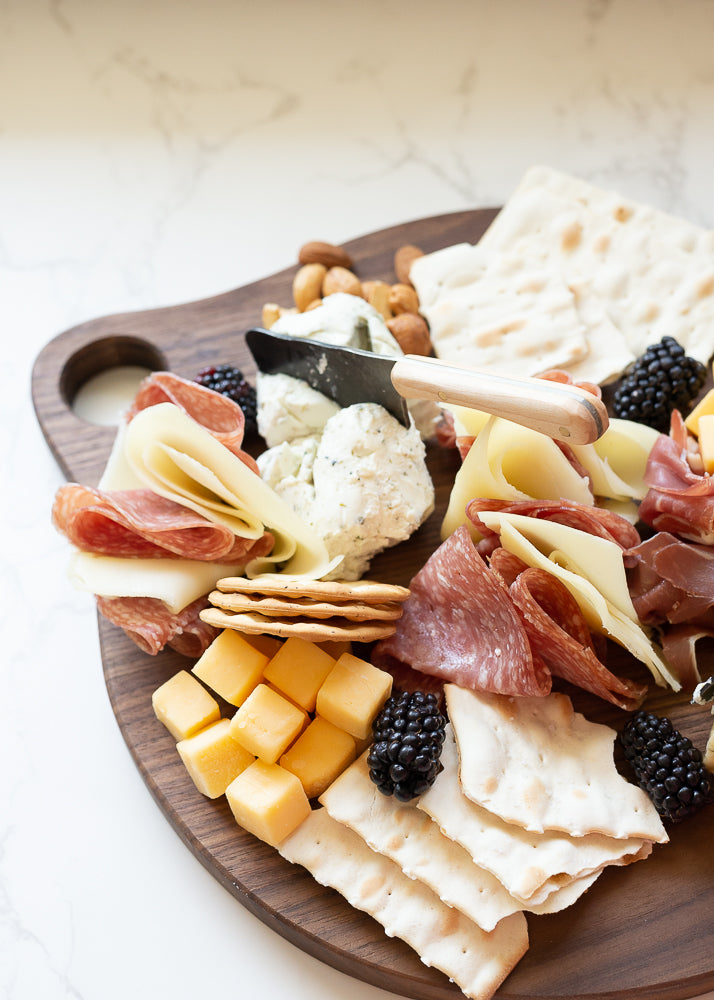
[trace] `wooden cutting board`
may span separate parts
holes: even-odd
[[[172,739],[152,714],[151,696],[156,687],[190,662],[170,651],[151,657],[143,653],[118,629],[98,619],[104,677],[118,725],[141,774],[161,810],[190,850],[241,904],[294,945],[351,976],[416,1000],[450,1000],[463,994],[440,973],[426,968],[408,947],[385,936],[381,927],[239,828],[224,799],[212,803],[196,792],[179,759]],[[714,988],[714,853],[711,847],[712,809],[670,829],[671,843],[657,849],[648,861],[606,871],[583,899],[562,914],[529,919],[530,949],[496,995],[506,1000],[646,998],[650,1000],[682,1000]],[[36,413],[48,445],[68,480],[96,485],[109,453],[115,431],[86,423],[74,415],[70,406],[76,392],[89,377],[108,367],[133,363],[172,371],[191,379],[206,363],[235,362],[251,377],[255,371],[241,333],[259,323],[264,302],[291,303],[292,268],[213,298],[169,307],[104,317],[81,324],[55,337],[36,358],[31,386]],[[399,246],[412,243],[428,252],[460,241],[476,241],[497,212],[493,208],[417,220],[345,243],[360,277],[394,281],[393,254]],[[370,576],[406,585],[439,543],[439,527],[458,462],[455,452],[429,447],[428,462],[437,490],[437,511],[409,542],[375,559]],[[658,691],[650,703],[703,747],[712,718],[707,711],[689,706],[688,699]],[[594,720],[622,727],[624,714],[578,692],[571,691],[576,708]],[[609,664],[617,672],[648,680],[638,665],[614,646]],[[257,452],[260,441],[248,443]]]

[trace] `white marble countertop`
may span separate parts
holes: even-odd
[[[0,994],[12,1000],[191,998],[219,984],[236,996],[288,994],[296,1000],[377,1000],[387,994],[322,965],[272,933],[221,888],[177,838],[149,795],[115,724],[103,683],[93,603],[65,583],[66,547],[48,523],[51,500],[62,480],[33,415],[29,380],[34,357],[55,334],[88,318],[211,296],[290,265],[305,239],[345,240],[416,217],[501,203],[532,162],[556,166],[713,227],[712,143],[714,3],[697,0],[462,0],[355,3],[131,0],[94,4],[87,0],[4,0],[0,5],[0,272],[2,508],[2,683],[0,744]]]

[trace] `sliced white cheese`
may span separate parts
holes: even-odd
[[[242,572],[243,564],[233,567],[225,563],[210,563],[192,560],[176,559],[153,559],[112,557],[77,551],[70,558],[68,574],[71,582],[79,590],[105,597],[148,597],[162,600],[172,613],[177,613],[195,600],[211,591],[220,578]]]
[[[475,537],[477,533],[466,517],[466,507],[472,498],[480,497],[506,500],[545,499],[555,496],[591,505],[594,499],[587,480],[577,472],[554,441],[545,435],[502,418],[491,417],[474,441],[456,475],[445,517],[442,523],[441,535],[443,539],[447,537],[462,524],[467,523]]]
[[[591,475],[595,495],[617,500],[643,499],[647,491],[644,475],[650,452],[658,436],[658,431],[636,422],[612,418],[605,433],[593,444],[573,446],[574,454]]]
[[[270,555],[250,562],[248,575],[274,570],[279,563],[287,575],[318,579],[333,569],[339,560],[330,560],[325,545],[312,529],[257,475],[199,424],[171,403],[161,403],[138,412],[123,432],[123,454],[134,475],[142,485],[201,514],[213,522],[226,525],[240,537],[259,538],[265,527],[275,536],[275,546]]]
[[[667,684],[675,691],[680,689],[680,684],[642,626],[638,622],[626,585],[621,552],[616,544],[570,527],[504,512],[481,512],[480,517],[489,527],[499,532],[502,546],[522,559],[527,565],[542,568],[562,581],[578,603],[590,627],[605,634],[624,647],[635,657],[646,665],[659,685]],[[620,565],[617,569],[617,560],[609,549],[615,549]]]

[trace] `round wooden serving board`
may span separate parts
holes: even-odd
[[[176,753],[173,739],[153,715],[150,696],[157,686],[191,662],[169,651],[152,657],[141,652],[122,631],[98,619],[105,682],[121,733],[148,787],[172,826],[204,866],[251,912],[296,946],[353,977],[416,1000],[452,1000],[462,993],[439,972],[426,968],[407,946],[386,936],[381,927],[237,826],[224,799],[209,802],[196,791]],[[582,900],[561,914],[529,919],[530,950],[496,994],[504,1000],[645,998],[652,1000],[680,1000],[714,989],[714,852],[711,847],[711,809],[671,829],[669,845],[657,847],[648,861],[606,871]],[[98,318],[57,335],[37,357],[31,384],[35,411],[50,449],[68,479],[93,486],[98,481],[112,445],[115,430],[86,423],[72,413],[71,403],[77,390],[92,375],[114,365],[139,364],[192,378],[206,363],[235,362],[251,377],[255,370],[241,334],[260,322],[263,303],[290,304],[294,266],[277,274],[222,295],[177,306]],[[393,253],[401,244],[415,244],[427,252],[462,241],[476,242],[496,213],[495,208],[428,218],[371,234],[345,244],[361,277],[394,281]],[[406,585],[439,543],[439,527],[458,462],[457,453],[430,446],[428,460],[437,491],[437,511],[411,540],[374,560],[370,576]],[[703,747],[712,721],[709,712],[657,689],[650,703]],[[621,727],[625,718],[621,712],[571,690],[576,707],[592,719]],[[642,678],[642,670],[620,650],[613,647],[610,668]]]

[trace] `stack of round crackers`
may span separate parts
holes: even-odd
[[[209,596],[212,607],[201,612],[202,620],[214,626],[255,634],[267,633],[284,638],[294,636],[315,642],[346,640],[367,643],[387,637],[396,630],[396,623],[402,614],[402,604],[410,594],[408,588],[370,580],[348,581],[309,581],[266,574],[252,580],[241,577],[229,577],[219,580]]]

